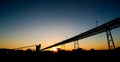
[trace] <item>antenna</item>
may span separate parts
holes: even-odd
[[[98,25],[98,21],[96,21],[96,28]]]

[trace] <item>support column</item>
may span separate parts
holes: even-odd
[[[65,44],[63,44],[62,47],[63,50],[65,50]]]
[[[78,49],[79,48],[79,44],[78,40],[76,41],[74,41],[74,49]]]
[[[109,29],[107,30],[106,31],[107,40],[108,44],[108,48],[109,50],[114,49],[115,49],[115,46],[113,38],[110,30]]]

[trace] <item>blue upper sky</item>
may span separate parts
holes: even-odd
[[[120,16],[120,0],[1,0],[0,3],[0,44],[2,44],[4,45],[0,47],[7,47],[12,44],[9,43],[21,44],[17,46],[19,46],[30,45],[40,43],[50,42],[52,44],[48,44],[50,45],[65,39],[68,38],[69,38],[78,34],[86,31],[92,28],[96,27],[96,21],[98,21],[98,25],[100,25],[107,22]],[[16,47],[14,46],[15,47],[10,47],[12,48]],[[6,43],[7,45],[7,46],[5,45]],[[33,42],[36,41],[38,42]],[[46,46],[48,46],[47,44]],[[40,41],[42,42],[39,42]]]

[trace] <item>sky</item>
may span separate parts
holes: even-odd
[[[93,28],[96,27],[96,21],[98,21],[98,25],[101,25],[118,17],[120,17],[120,0],[0,0],[0,48],[15,48],[22,47],[26,46],[33,45],[41,44],[43,46],[40,48],[44,48],[46,47],[67,39],[84,32]],[[109,48],[107,46],[106,34],[105,33],[101,33],[101,34],[96,35],[85,39],[79,40],[80,47],[86,49],[92,49],[90,48],[99,49],[105,49]],[[119,47],[120,45],[120,35],[118,35],[120,31],[120,28],[118,28],[111,31],[112,32],[116,47]],[[68,43],[70,44],[66,44],[65,47],[67,49],[73,49],[74,44],[72,43]]]

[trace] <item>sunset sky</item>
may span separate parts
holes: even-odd
[[[118,17],[120,17],[120,0],[0,0],[0,48],[14,48],[27,46],[32,45],[41,44],[43,49],[44,48],[69,38],[77,35],[93,28],[96,27],[96,21],[98,21],[98,25],[101,25]],[[79,39],[79,44],[81,48],[86,49],[92,49],[90,48],[99,49],[107,49],[107,41],[106,34],[104,33],[102,33],[91,37],[80,40]],[[116,47],[120,47],[120,28],[118,28],[111,31],[115,42]],[[70,43],[65,45],[66,47],[64,48],[69,49],[73,49],[73,43]]]

